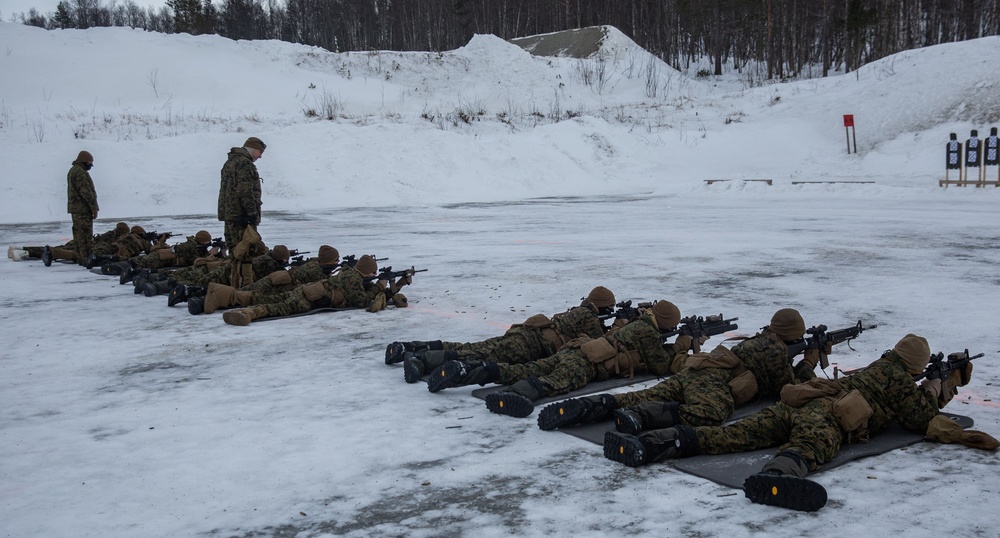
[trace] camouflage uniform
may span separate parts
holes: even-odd
[[[116,242],[119,238],[115,228],[92,238],[93,242],[92,253],[100,255],[114,255],[117,251]],[[74,239],[63,245],[52,247],[50,249],[53,255],[53,260],[66,259],[76,261],[78,257],[76,250],[76,243]],[[26,246],[22,249],[27,250],[29,258],[37,259],[41,258],[45,248],[44,246]]]
[[[137,257],[145,253],[149,253],[152,248],[152,244],[140,233],[130,233],[116,241],[115,246],[116,249],[115,254],[120,257],[125,259]]]
[[[561,394],[581,388],[592,381],[603,381],[614,375],[627,375],[627,372],[612,373],[602,364],[592,362],[579,347],[571,344],[552,356],[521,364],[499,364],[499,383],[509,385],[523,379],[538,378],[546,395]],[[643,371],[660,376],[669,374],[671,364],[675,355],[673,345],[663,345],[659,329],[651,316],[642,316],[610,334],[598,338],[605,338],[618,352],[637,351],[641,360]]]
[[[695,427],[699,453],[721,454],[754,450],[769,447],[779,446],[779,451],[794,451],[801,455],[811,472],[832,459],[848,436],[831,412],[832,396],[810,401],[797,409],[780,402],[727,426]],[[845,390],[857,389],[874,411],[863,434],[871,435],[882,431],[894,421],[910,430],[923,433],[938,410],[936,397],[924,391],[913,381],[896,352],[889,350],[879,359],[863,370],[838,381]]]
[[[278,268],[268,273],[258,272],[258,267],[254,265],[254,273],[264,275],[251,284],[244,286],[239,290],[255,292],[261,294],[272,294],[289,291],[301,285],[320,281],[329,277],[330,271],[337,266],[330,266],[326,268],[320,265],[316,259],[311,259],[303,265],[291,268],[288,272],[291,279],[290,284],[274,284],[268,276],[272,273],[282,269]]]
[[[67,174],[68,198],[68,212],[72,217],[73,244],[77,255],[77,263],[85,264],[94,247],[93,222],[97,216],[99,209],[96,192],[91,176],[78,157]]]
[[[170,247],[162,243],[154,247],[150,254],[134,257],[130,259],[134,263],[135,267],[157,269],[171,267],[188,267],[193,265],[196,259],[202,256],[207,245],[197,243],[194,236],[188,236],[185,242]]]
[[[261,317],[278,317],[304,313],[314,309],[330,307],[339,308],[365,308],[382,290],[372,282],[366,282],[358,270],[348,267],[322,281],[322,288],[326,294],[315,300],[307,299],[306,285],[300,286],[288,292],[268,295],[254,294],[250,304],[262,307],[264,313]],[[342,297],[342,300],[333,301],[335,295]]]
[[[701,369],[685,368],[678,373],[650,388],[614,395],[615,402],[621,407],[641,406],[641,413],[656,416],[664,408],[642,405],[648,402],[678,402],[677,415],[681,424],[696,426],[720,425],[735,410],[736,405],[729,383],[741,373],[742,369],[710,367]],[[759,387],[755,397],[777,397],[785,383],[806,381],[814,376],[812,369],[801,363],[794,369],[799,375],[794,375],[788,356],[788,347],[768,326],[761,333],[734,346],[731,351],[740,359],[746,369],[753,373]]]
[[[205,286],[212,282],[230,285],[232,273],[231,264],[219,259],[217,264],[211,261],[207,263],[178,269],[170,273],[170,278],[183,285]],[[274,272],[284,270],[284,265],[275,260],[270,253],[265,253],[252,258],[253,271],[255,275],[260,275],[265,281],[267,276]]]
[[[605,328],[598,316],[597,308],[586,300],[581,305],[552,316],[550,327],[556,334],[549,332],[549,339],[545,335],[545,329],[530,324],[531,318],[526,324],[514,325],[504,335],[473,343],[442,342],[442,349],[457,351],[460,360],[482,360],[499,363],[518,364],[531,362],[553,355],[565,342],[581,336],[598,338],[604,335]]]
[[[237,245],[243,238],[245,229],[249,225],[257,226],[260,222],[261,204],[261,183],[259,174],[248,149],[244,147],[235,147],[230,150],[227,161],[221,169],[221,180],[218,204],[218,220],[225,222],[225,240],[227,245]]]

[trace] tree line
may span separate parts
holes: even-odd
[[[762,69],[761,78],[780,79],[828,75],[831,70],[849,72],[869,62],[903,50],[1000,34],[1000,0],[449,0],[169,0],[159,9],[139,7],[135,1],[62,0],[54,13],[42,14],[33,9],[13,17],[14,21],[49,29],[121,26],[167,33],[215,34],[232,39],[274,39],[316,46],[336,52],[379,50],[416,51],[444,51],[462,47],[476,34],[492,34],[505,39],[598,25],[613,25],[646,49],[677,69],[686,69],[699,60],[710,59],[710,67],[700,74],[722,74],[724,69]]]

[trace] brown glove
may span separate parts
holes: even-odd
[[[943,443],[959,443],[969,447],[987,450],[995,450],[1000,447],[1000,441],[983,432],[975,430],[965,430],[953,420],[944,415],[937,415],[929,423],[926,434],[927,439]]]
[[[408,301],[406,297],[401,293],[396,293],[391,298],[393,303],[396,308],[404,308],[408,307]]]
[[[384,293],[378,293],[369,304],[366,310],[369,312],[377,312],[381,310],[386,308],[387,302],[386,298]]]
[[[679,335],[676,339],[673,345],[675,353],[685,353],[690,350],[693,342],[693,338],[688,335]]]
[[[803,356],[802,363],[808,365],[809,369],[814,369],[819,362],[820,358],[820,351],[816,349],[809,348],[804,351]]]

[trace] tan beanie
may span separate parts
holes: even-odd
[[[124,222],[117,223],[114,231],[116,236],[122,236],[128,234],[130,230],[128,225]]]
[[[85,150],[79,152],[78,156],[75,162],[79,163],[83,163],[85,162],[89,163],[93,163],[94,159],[91,153]]]
[[[671,302],[664,300],[655,302],[652,309],[657,326],[662,330],[670,329],[677,326],[681,318],[681,314],[679,308]]]
[[[374,275],[378,270],[377,264],[373,257],[367,254],[359,258],[355,268],[364,275]]]
[[[801,315],[797,310],[790,308],[786,308],[777,311],[771,318],[769,326],[783,341],[793,341],[803,337],[806,330],[805,323]]]
[[[211,234],[208,231],[202,230],[195,234],[195,239],[196,243],[201,244],[207,244],[211,242],[212,238]]]
[[[903,337],[895,346],[893,350],[902,360],[907,371],[911,374],[919,374],[923,372],[930,359],[930,350],[928,342],[925,338],[910,333]]]
[[[318,263],[321,265],[336,265],[340,259],[339,251],[334,247],[327,245],[322,245],[318,251]]]
[[[146,232],[144,228],[138,225],[133,225],[130,230],[130,233],[138,235],[144,235]]]
[[[602,308],[614,306],[615,302],[615,295],[607,288],[602,286],[598,286],[592,289],[587,298],[587,300],[597,307]]]
[[[284,245],[279,245],[274,246],[270,251],[270,255],[273,260],[281,262],[285,262],[289,260],[290,256],[290,252],[288,248]]]
[[[245,142],[243,146],[244,147],[255,149],[262,152],[266,149],[266,144],[260,139],[256,137],[249,137]]]

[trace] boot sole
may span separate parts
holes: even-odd
[[[509,392],[499,392],[490,394],[485,397],[485,402],[488,409],[493,413],[510,416],[518,418],[523,418],[529,416],[534,410],[534,404],[530,399],[520,394]]]
[[[437,392],[444,389],[457,386],[451,383],[451,379],[457,375],[460,368],[458,364],[453,362],[445,362],[443,365],[433,370],[428,379],[428,390],[431,392]]]
[[[746,479],[743,485],[746,498],[755,503],[781,507],[799,511],[815,511],[825,506],[827,499],[827,493],[824,487],[817,483],[807,479],[791,476],[760,473],[751,476]]]
[[[546,406],[540,412],[538,418],[538,425],[541,430],[549,431],[566,426],[576,425],[581,423],[581,419],[587,410],[585,405],[578,400],[574,399],[570,399]]]
[[[237,326],[248,326],[252,321],[249,316],[242,312],[236,311],[228,311],[223,313],[223,319],[226,324]]]
[[[614,410],[614,417],[615,427],[618,432],[635,435],[641,432],[642,430],[641,424],[638,424],[627,415],[623,413],[619,413],[619,410]]]
[[[411,384],[419,382],[425,373],[422,364],[418,364],[419,359],[403,359],[404,381]]]
[[[404,354],[406,350],[403,344],[399,342],[394,342],[387,345],[385,353],[385,364],[388,365],[399,363],[404,361]]]
[[[646,461],[645,448],[640,441],[636,437],[615,432],[610,431],[605,433],[603,449],[605,457],[611,460],[622,463],[630,467],[639,467],[645,465]]]

